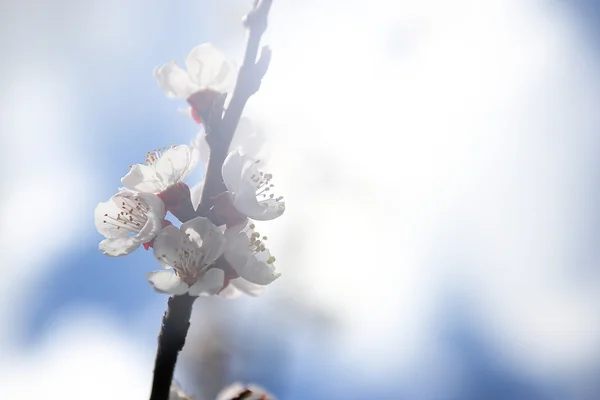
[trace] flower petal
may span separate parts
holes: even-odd
[[[241,292],[247,295],[255,297],[261,295],[267,289],[263,286],[252,283],[240,277],[235,279],[230,280],[230,286],[234,287]]]
[[[125,176],[121,178],[121,181],[124,186],[131,190],[148,193],[158,193],[166,188],[157,176],[153,168],[149,166],[141,164],[135,164]]]
[[[282,275],[275,271],[275,267],[271,264],[259,260],[254,257],[248,257],[246,263],[241,267],[238,265],[232,265],[241,278],[258,285],[268,285],[280,276]]]
[[[155,256],[160,264],[165,267],[171,267],[180,260],[178,248],[181,249],[183,245],[183,234],[179,229],[172,225],[170,225],[163,228],[156,237],[153,244],[153,251]]]
[[[243,181],[234,197],[234,206],[237,210],[251,219],[262,220],[264,215],[266,212],[266,208],[260,205],[256,197],[256,189],[249,181]]]
[[[166,187],[179,183],[185,179],[184,175],[187,171],[190,161],[190,148],[186,145],[178,145],[163,152],[154,167],[155,172]]]
[[[217,294],[219,296],[226,299],[234,299],[240,297],[242,294],[242,292],[232,285],[230,280],[230,284],[229,284]]]
[[[113,238],[109,238],[104,240],[100,242],[99,247],[103,254],[108,256],[115,257],[126,255],[132,252],[138,248],[142,242],[136,238],[128,236]]]
[[[194,209],[197,209],[201,199],[204,183],[205,182],[201,181],[190,189],[190,196]]]
[[[155,291],[162,293],[181,295],[187,292],[190,287],[176,275],[172,269],[168,270],[163,270],[153,271],[146,274],[147,279]]]
[[[192,140],[189,147],[190,151],[190,155],[188,164],[186,169],[182,175],[181,180],[185,180],[195,169],[200,159],[201,144],[204,140],[204,133],[200,131],[193,142]]]
[[[165,207],[163,201],[156,195],[148,193],[134,193],[127,191],[127,195],[123,197],[130,197],[134,202],[136,197],[141,204],[139,207],[145,207],[147,211],[137,210],[138,213],[146,212],[147,221],[135,237],[143,243],[153,240],[163,226],[163,220],[165,216]]]
[[[264,210],[263,214],[254,218],[254,219],[263,221],[275,219],[283,214],[285,210],[285,202],[281,201],[277,201],[274,199],[269,199],[258,202],[259,204]]]
[[[200,88],[194,83],[189,74],[185,71],[174,61],[163,65],[155,69],[154,74],[160,87],[168,97],[185,99],[192,93]]]
[[[237,152],[230,152],[226,158],[223,164],[222,169],[222,175],[225,183],[227,187],[230,192],[237,192],[239,188],[241,181],[243,165],[243,158],[240,153],[236,151]]]
[[[266,140],[264,132],[252,123],[250,119],[246,117],[241,117],[228,151],[238,151],[243,154],[248,155],[250,158],[255,159],[259,158],[264,153],[264,147]]]
[[[224,271],[220,269],[216,268],[210,268],[205,274],[202,279],[198,281],[189,288],[189,293],[191,296],[208,295],[214,295],[218,293],[222,288],[224,283]]]
[[[223,254],[226,242],[223,233],[209,219],[202,217],[197,217],[189,221],[188,221],[181,225],[181,231],[199,246],[203,248],[205,252],[204,263],[210,264]]]
[[[116,225],[108,223],[107,216],[113,216],[118,214],[121,210],[113,200],[116,195],[111,197],[108,202],[100,202],[96,207],[94,211],[94,221],[98,232],[107,238],[113,238],[126,236],[127,232],[123,230],[117,229]]]
[[[229,230],[226,230],[227,246],[224,253],[224,258],[239,275],[238,269],[243,269],[248,261],[248,258],[254,256],[249,252],[250,241],[246,233],[242,232],[236,235],[231,235]]]
[[[228,61],[225,55],[209,43],[203,43],[193,48],[187,56],[185,62],[188,74],[195,83],[202,88],[209,88],[222,92],[228,92],[232,90],[236,73],[234,65]]]

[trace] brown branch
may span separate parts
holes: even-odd
[[[258,0],[251,11],[244,18],[244,24],[248,30],[248,39],[244,59],[239,71],[235,87],[229,105],[222,118],[216,118],[211,121],[207,121],[207,139],[210,149],[209,159],[200,203],[197,211],[198,215],[207,216],[212,219],[209,211],[213,204],[211,198],[226,190],[223,180],[221,169],[244,108],[249,98],[259,90],[262,79],[266,73],[271,59],[271,51],[267,46],[263,47],[258,62],[256,59],[261,38],[266,28],[268,14],[272,4],[272,0]]]
[[[168,301],[168,308],[163,317],[161,331],[158,338],[158,348],[155,362],[154,375],[150,400],[168,400],[175,367],[179,351],[183,348],[188,329],[193,303],[197,297],[185,294],[183,295],[170,297]]]
[[[187,190],[181,202],[171,206],[171,211],[182,223],[197,216],[206,216],[216,224],[221,225],[214,215],[210,212],[213,203],[211,198],[226,190],[221,170],[243,110],[249,98],[259,90],[262,79],[267,71],[272,56],[269,47],[263,47],[259,59],[256,59],[261,38],[267,26],[267,18],[273,0],[257,0],[252,10],[245,16],[243,21],[249,33],[244,59],[238,75],[236,85],[227,109],[223,115],[224,96],[218,96],[205,122],[206,137],[210,150],[209,159],[200,203],[196,212],[191,205],[190,195],[188,186],[179,187],[178,190]],[[150,400],[168,400],[170,389],[178,354],[183,348],[188,329],[193,303],[197,297],[186,295],[173,296],[168,299],[168,308],[163,317],[162,327],[159,335],[152,389]]]

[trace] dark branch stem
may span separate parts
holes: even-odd
[[[161,331],[158,338],[158,348],[155,363],[153,385],[150,400],[168,400],[169,396],[170,388],[179,351],[183,348],[188,329],[193,303],[197,297],[186,295],[174,296],[170,297],[168,301],[168,308],[163,317]]]
[[[249,31],[244,59],[238,75],[236,85],[228,107],[223,115],[210,115],[206,128],[210,153],[200,204],[195,212],[191,203],[189,189],[184,185],[176,190],[187,190],[184,196],[184,201],[171,208],[171,212],[182,222],[192,219],[197,215],[210,218],[215,224],[220,225],[209,212],[213,204],[212,198],[226,190],[221,172],[223,163],[227,156],[231,142],[244,108],[249,98],[259,90],[261,82],[269,66],[272,52],[264,46],[257,62],[257,56],[261,38],[267,26],[267,17],[273,0],[256,0],[254,7],[244,19],[244,23]],[[158,340],[158,349],[155,363],[154,376],[150,400],[168,400],[170,389],[178,354],[183,348],[188,329],[193,303],[196,298],[186,294],[169,298],[168,308],[163,317],[162,327]],[[221,111],[224,97],[219,99],[218,107]],[[241,399],[248,394],[243,392]]]
[[[244,108],[249,98],[258,91],[261,81],[267,70],[270,62],[271,52],[266,46],[262,49],[260,58],[256,61],[261,38],[266,28],[268,14],[273,0],[259,0],[250,12],[244,19],[244,23],[249,31],[244,59],[237,78],[236,85],[227,109],[222,118],[218,120],[207,129],[207,141],[210,147],[210,154],[200,203],[197,211],[198,215],[207,216],[212,204],[211,198],[226,190],[223,180],[221,169]]]

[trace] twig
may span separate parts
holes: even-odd
[[[268,14],[272,4],[272,0],[259,0],[255,4],[253,9],[244,18],[244,24],[248,29],[248,39],[244,59],[237,78],[236,85],[227,109],[222,118],[211,122],[207,130],[207,139],[210,149],[209,159],[200,203],[197,211],[198,215],[207,216],[213,202],[211,198],[226,190],[223,180],[221,169],[228,152],[230,144],[247,101],[255,93],[259,90],[261,82],[268,68],[271,57],[271,50],[266,46],[262,48],[260,58],[256,59],[261,38],[266,28]]]
[[[209,119],[206,123],[207,140],[210,150],[210,154],[200,203],[195,213],[189,201],[189,188],[185,187],[179,188],[188,192],[184,197],[185,201],[170,210],[182,223],[199,215],[209,217],[215,224],[220,225],[209,212],[213,204],[211,198],[226,190],[221,170],[243,110],[249,98],[259,90],[261,82],[268,68],[272,54],[268,47],[262,47],[260,58],[256,59],[261,38],[267,26],[267,17],[273,0],[257,0],[249,14],[245,16],[244,23],[249,32],[244,59],[238,75],[236,85],[228,107],[224,114],[222,113],[224,97],[220,97],[213,107],[218,108],[217,112],[213,109]],[[152,390],[150,400],[168,400],[170,388],[178,355],[184,345],[193,304],[197,297],[186,295],[169,297],[168,308],[163,317],[161,332],[158,339],[158,347],[155,365]]]
[[[163,317],[161,331],[158,338],[158,348],[155,363],[153,385],[150,400],[168,400],[175,367],[179,351],[183,348],[188,329],[193,303],[197,297],[185,294],[170,297],[168,301],[168,307]]]

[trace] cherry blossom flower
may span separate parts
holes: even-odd
[[[168,269],[147,273],[147,279],[157,292],[179,295],[187,293],[193,296],[217,294],[224,287],[224,271],[215,267],[215,262],[223,253],[225,246],[225,238],[222,232],[206,218],[197,217],[187,222],[183,223],[179,229],[171,225],[162,229],[155,239],[153,247],[155,256],[161,265]]]
[[[246,225],[240,225],[226,229],[224,234],[227,242],[224,254],[225,259],[239,276],[250,283],[256,285],[264,286],[269,284],[279,277],[281,274],[275,271],[274,263],[276,259],[265,246],[266,237],[257,232],[253,223]],[[252,287],[244,286],[242,281],[239,288],[237,282],[233,285],[236,289],[244,291],[248,290],[252,290]]]
[[[244,393],[246,395],[242,398],[245,400],[275,400],[275,397],[269,393],[263,388],[253,384],[247,385],[237,382],[225,388],[217,395],[216,400],[235,400],[243,397],[239,397]]]
[[[261,296],[259,295],[263,294],[266,288],[265,286],[255,284],[248,281],[243,278],[239,277],[237,278],[229,280],[227,286],[218,293],[219,296],[228,299],[233,299],[239,297],[244,294],[254,297]]]
[[[181,183],[187,178],[197,165],[199,158],[199,147],[200,135],[195,140],[191,142],[189,146],[182,145],[166,147],[146,153],[146,164],[138,164],[130,166],[130,170],[121,180],[124,186],[131,190],[145,193],[164,194],[173,194],[170,192],[165,193],[168,189],[172,188]]]
[[[95,225],[100,233],[106,237],[99,245],[99,249],[107,256],[122,256],[130,253],[143,244],[151,243],[164,225],[165,209],[163,201],[156,195],[145,193],[137,193],[124,189],[114,195],[106,202],[99,203],[94,212]]]
[[[198,124],[202,122],[213,103],[222,93],[228,93],[232,91],[237,77],[237,66],[210,43],[203,43],[193,48],[185,58],[185,66],[187,71],[183,69],[174,61],[156,68],[154,74],[160,87],[168,97],[186,100],[191,107],[191,114]]]
[[[233,219],[232,208],[242,215],[255,220],[269,220],[279,217],[285,210],[285,203],[282,196],[276,196],[273,192],[274,186],[271,182],[273,175],[259,170],[257,166],[259,162],[247,156],[236,151],[229,153],[223,164],[222,171],[223,178],[228,190],[215,198],[215,211],[228,219],[227,213]]]

